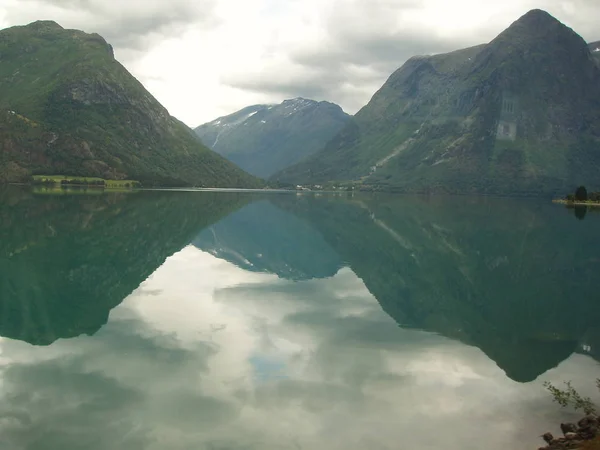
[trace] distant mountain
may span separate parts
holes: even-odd
[[[276,105],[256,105],[247,107],[237,112],[197,127],[195,131],[204,144],[250,173],[262,177],[267,177],[278,171],[298,162],[322,148],[326,142],[338,133],[349,120],[349,116],[337,105],[327,102],[321,102],[300,98],[295,98]]]
[[[135,179],[149,184],[178,185],[256,187],[263,183],[200,144],[192,130],[176,119],[114,58],[112,47],[99,35],[64,29],[53,21],[41,21],[24,26],[0,30],[0,183],[25,180],[32,174],[58,174],[101,177],[109,179]]]
[[[325,148],[302,162],[274,175],[272,179],[295,183],[317,183],[347,181],[377,189],[397,191],[514,194],[563,194],[578,184],[597,185],[600,172],[600,71],[588,46],[581,37],[544,11],[533,10],[523,16],[488,44],[439,55],[412,58],[393,74],[371,100]]]
[[[282,278],[294,280],[304,280],[316,278],[325,278],[334,276],[343,265],[336,252],[327,244],[323,238],[309,223],[279,208],[268,201],[264,200],[252,203],[228,216],[210,227],[203,230],[193,241],[193,245],[216,256],[249,271],[273,273]]]

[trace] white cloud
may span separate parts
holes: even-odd
[[[594,0],[508,0],[500,2],[425,0],[247,0],[161,1],[83,0],[4,0],[0,5],[0,24],[6,26],[26,23],[38,19],[53,19],[65,26],[103,34],[114,47],[116,55],[172,113],[193,127],[251,104],[278,102],[290,97],[301,96],[333,101],[352,113],[365,104],[395,68],[415,53],[433,53],[486,42],[528,10],[536,7],[546,9],[591,41],[599,38],[595,19],[600,13],[600,4]]]

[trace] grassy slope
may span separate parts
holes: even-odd
[[[130,178],[166,184],[189,184],[209,186],[259,186],[260,182],[201,145],[188,127],[171,116],[113,56],[111,47],[98,35],[63,29],[53,22],[37,22],[23,27],[14,27],[0,31],[0,147],[3,151],[0,161],[0,182],[29,173],[63,173],[111,178]]]
[[[600,73],[592,61],[585,42],[571,30],[540,10],[523,17],[489,44],[442,55],[411,59],[393,75],[347,127],[320,152],[304,162],[278,174],[274,178],[298,183],[343,180],[358,180],[377,189],[408,191],[431,191],[515,194],[547,194],[571,190],[573,184],[592,183],[600,170]],[[499,120],[517,122],[517,140],[502,141],[495,138]],[[504,96],[516,99],[516,112],[507,115],[501,108]],[[396,155],[370,175],[370,167],[390,153]]]

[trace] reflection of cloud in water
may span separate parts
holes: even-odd
[[[343,269],[331,279],[291,282],[272,275],[247,272],[190,247],[174,255],[119,307],[111,313],[109,324],[94,336],[61,341],[42,349],[16,341],[1,341],[0,445],[12,449],[176,449],[199,448],[226,449],[304,448],[317,449],[480,449],[484,441],[486,449],[528,449],[540,444],[537,436],[547,429],[547,424],[564,420],[539,383],[523,385],[511,381],[479,349],[423,331],[400,329],[384,312],[351,270]],[[597,365],[592,359],[576,354],[543,377],[554,382],[569,379],[585,390]]]

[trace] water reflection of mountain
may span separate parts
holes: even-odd
[[[424,199],[390,196],[379,196],[347,201],[308,198],[293,202],[279,202],[280,206],[311,222],[367,286],[386,312],[400,324],[432,331],[477,346],[499,365],[512,380],[531,381],[566,358],[580,347],[580,343],[600,317],[596,281],[600,264],[600,240],[597,236],[597,222],[590,220],[574,222],[568,211],[538,202],[458,198]]]
[[[274,273],[283,278],[294,280],[329,277],[334,275],[342,265],[339,256],[323,238],[315,228],[305,221],[290,213],[284,211],[266,200],[262,200],[248,205],[201,232],[192,242],[195,246],[216,256],[249,271]],[[283,201],[294,199],[289,195],[285,195]]]
[[[192,193],[144,193],[134,194],[42,196],[18,189],[0,190],[0,335],[40,345],[49,344],[57,339],[95,333],[106,322],[110,311],[135,289],[171,255],[187,245],[200,230],[236,209],[250,198],[236,194]]]
[[[116,306],[169,257],[193,240],[195,246],[249,270],[275,273],[284,278],[299,280],[333,276],[343,264],[350,266],[393,319],[401,325],[432,331],[479,347],[514,380],[530,381],[577,351],[599,359],[600,335],[596,326],[600,318],[596,283],[600,260],[600,240],[597,236],[598,215],[590,214],[583,220],[573,220],[572,211],[541,202],[456,198],[428,199],[381,195],[339,199],[270,195],[267,201],[256,201],[255,195],[215,193],[143,193],[131,195],[65,196],[58,197],[36,196],[21,190],[0,191],[0,335],[46,345],[57,339],[94,333],[106,322],[110,309]]]

